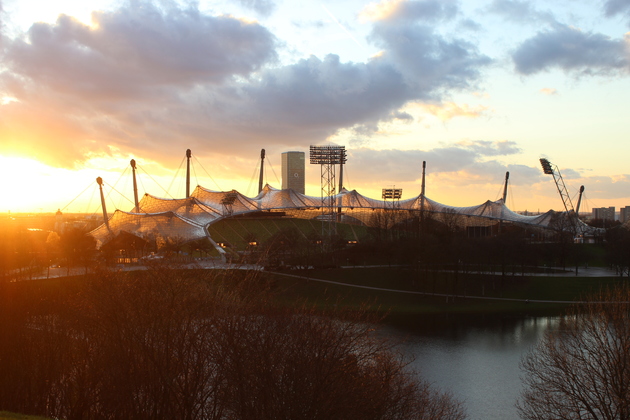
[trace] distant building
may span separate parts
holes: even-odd
[[[60,209],[59,208],[55,215],[55,220],[54,231],[58,233],[63,233],[64,223],[63,213],[62,213]]]
[[[615,207],[603,207],[601,208],[593,208],[592,211],[592,218],[595,219],[599,219],[613,221],[615,220]]]
[[[621,223],[624,223],[630,221],[630,206],[626,206],[620,209],[620,217],[619,219]]]
[[[282,189],[291,189],[301,194],[305,194],[305,153],[296,151],[282,152]]]

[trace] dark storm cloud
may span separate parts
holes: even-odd
[[[602,34],[584,32],[572,27],[561,25],[555,25],[551,30],[540,32],[520,45],[512,56],[517,71],[524,75],[532,74],[553,68],[559,68],[565,71],[586,74],[606,73],[619,70],[628,69],[628,57],[624,42],[620,40],[613,40]]]

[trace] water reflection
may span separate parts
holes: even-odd
[[[504,420],[519,419],[514,405],[521,392],[521,385],[519,364],[523,355],[540,341],[545,332],[558,326],[562,317],[468,316],[443,315],[445,316],[429,316],[418,319],[415,325],[402,328],[389,328],[387,332],[398,337],[406,337],[405,349],[416,358],[412,365],[425,379],[444,390],[450,390],[458,400],[464,401],[471,419],[478,420]]]

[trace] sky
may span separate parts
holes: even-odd
[[[296,150],[308,153],[309,145],[345,145],[349,157],[344,170],[344,187],[378,199],[383,188],[403,188],[403,200],[420,194],[423,160],[427,166],[426,197],[448,205],[469,206],[501,198],[506,171],[510,172],[507,206],[518,211],[562,210],[562,203],[552,176],[543,174],[538,158],[545,157],[558,167],[575,205],[580,185],[586,186],[581,211],[601,207],[630,205],[630,148],[627,104],[630,91],[630,0],[486,0],[291,1],[279,0],[182,1],[178,0],[0,0],[0,212],[100,212],[96,177],[103,177],[108,211],[133,209],[130,160],[137,160],[140,194],[179,198],[185,195],[184,159],[187,148],[193,152],[193,183],[214,190],[236,190],[255,197],[261,148],[266,150],[265,183],[281,188],[281,152]],[[306,194],[320,196],[320,166],[307,164]]]

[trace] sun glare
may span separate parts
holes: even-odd
[[[0,156],[0,212],[4,213],[10,211],[15,213],[26,212],[53,212],[71,201],[78,188],[76,172],[70,170],[50,167],[36,160],[18,157]]]

